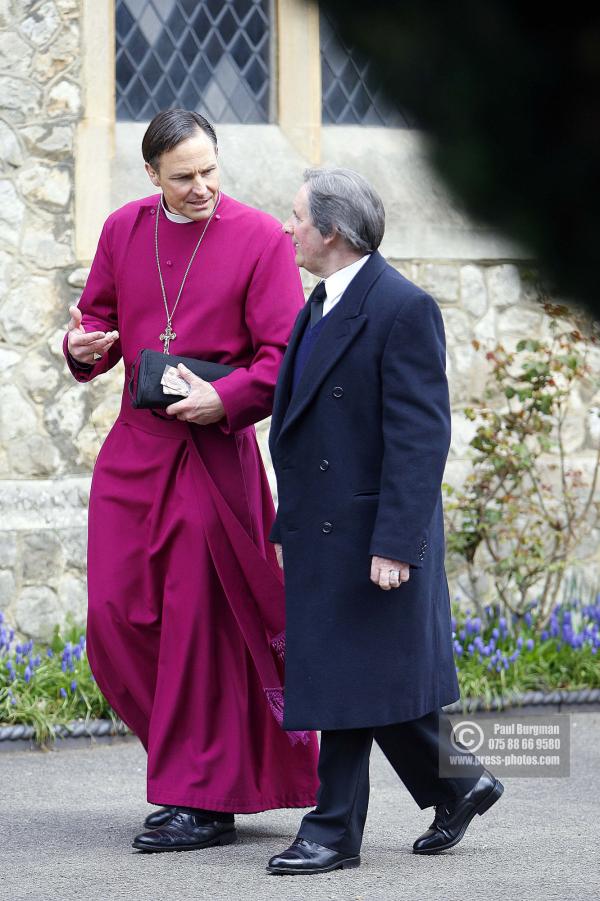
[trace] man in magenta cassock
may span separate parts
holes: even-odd
[[[234,814],[315,804],[317,742],[313,733],[286,733],[282,728],[283,588],[275,556],[267,537],[275,514],[253,424],[269,415],[280,363],[303,296],[290,239],[275,219],[220,193],[216,137],[211,125],[196,113],[171,109],[156,116],[145,134],[142,149],[149,177],[160,193],[125,205],[107,219],[79,307],[73,307],[64,349],[68,364],[77,381],[89,381],[124,360],[127,376],[143,348],[236,366],[233,372],[210,384],[181,366],[178,373],[190,386],[189,396],[158,414],[134,407],[125,387],[120,413],[99,454],[92,481],[89,515],[88,580],[88,655],[95,678],[110,704],[141,740],[148,753],[148,801],[163,807],[146,818],[147,832],[136,837],[133,847],[150,852],[198,848],[235,841]]]

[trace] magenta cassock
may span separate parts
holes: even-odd
[[[270,415],[275,381],[294,320],[304,300],[290,240],[276,220],[223,194],[191,269],[172,324],[177,336],[170,352],[240,367],[215,384],[227,414],[222,422],[208,427],[161,419],[146,410],[134,410],[125,386],[120,413],[100,452],[93,475],[89,514],[88,577],[88,653],[94,676],[111,705],[139,737],[148,751],[148,800],[153,803],[246,813],[273,808],[311,806],[315,802],[317,741],[312,733],[293,743],[275,719],[266,691],[281,685],[282,669],[269,644],[284,630],[284,599],[280,573],[267,537],[275,512],[252,424]],[[77,381],[89,381],[124,359],[127,376],[141,348],[163,349],[159,339],[166,322],[154,250],[154,233],[159,195],[128,204],[107,219],[80,304],[85,330],[118,330],[121,338],[91,370],[79,369],[66,357]],[[159,224],[160,257],[168,300],[171,309],[191,255],[205,222],[181,223],[169,221],[161,209]]]

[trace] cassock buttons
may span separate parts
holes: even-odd
[[[155,215],[156,211],[155,208],[152,208],[150,211],[150,215]]]
[[[329,461],[328,461],[324,459],[324,460],[321,461],[319,466],[320,470],[324,472],[328,470],[329,466]]]
[[[322,523],[322,531],[324,534],[328,534],[333,530],[333,526],[331,522],[326,521]]]
[[[172,262],[171,260],[167,260],[166,263],[166,265],[170,267],[172,266]]]
[[[337,398],[341,398],[343,396],[344,392],[343,388],[340,386],[336,386],[335,388],[334,386],[332,393],[333,397]]]

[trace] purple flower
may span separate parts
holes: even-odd
[[[74,679],[71,683],[70,687],[72,692],[75,692],[77,689],[77,683]]]
[[[534,648],[535,644],[535,642],[533,638],[529,638],[526,643],[526,649],[531,652]]]
[[[458,641],[454,641],[454,650],[456,655],[460,657],[463,653],[463,647]]]
[[[47,648],[46,654],[48,658],[52,658],[54,657],[54,653],[52,649],[53,648]]]
[[[24,679],[26,683],[29,683],[32,677],[32,671],[29,665],[25,667],[24,674]]]
[[[459,638],[464,642],[466,638],[466,633],[465,629],[461,629],[459,632]]]
[[[67,692],[64,687],[61,687],[60,692],[61,697],[66,698],[67,698]]]
[[[522,648],[523,644],[523,639],[520,635],[517,639],[516,644],[517,648],[520,649]]]
[[[497,640],[500,636],[500,632],[498,628],[496,627],[494,627],[492,631],[492,634],[493,638]]]
[[[524,621],[527,626],[527,627],[531,627],[532,623],[532,617],[531,615],[528,611],[524,616]]]
[[[548,631],[547,630],[543,630],[541,633],[541,639],[542,641],[546,641],[548,639],[549,635]]]

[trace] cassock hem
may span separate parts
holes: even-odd
[[[216,798],[205,795],[182,795],[178,792],[154,788],[148,784],[147,801],[151,804],[161,806],[182,806],[213,810],[221,812],[245,814],[256,813],[274,809],[301,808],[316,807],[316,793],[298,796],[262,798],[251,800],[232,797],[224,798]]]

